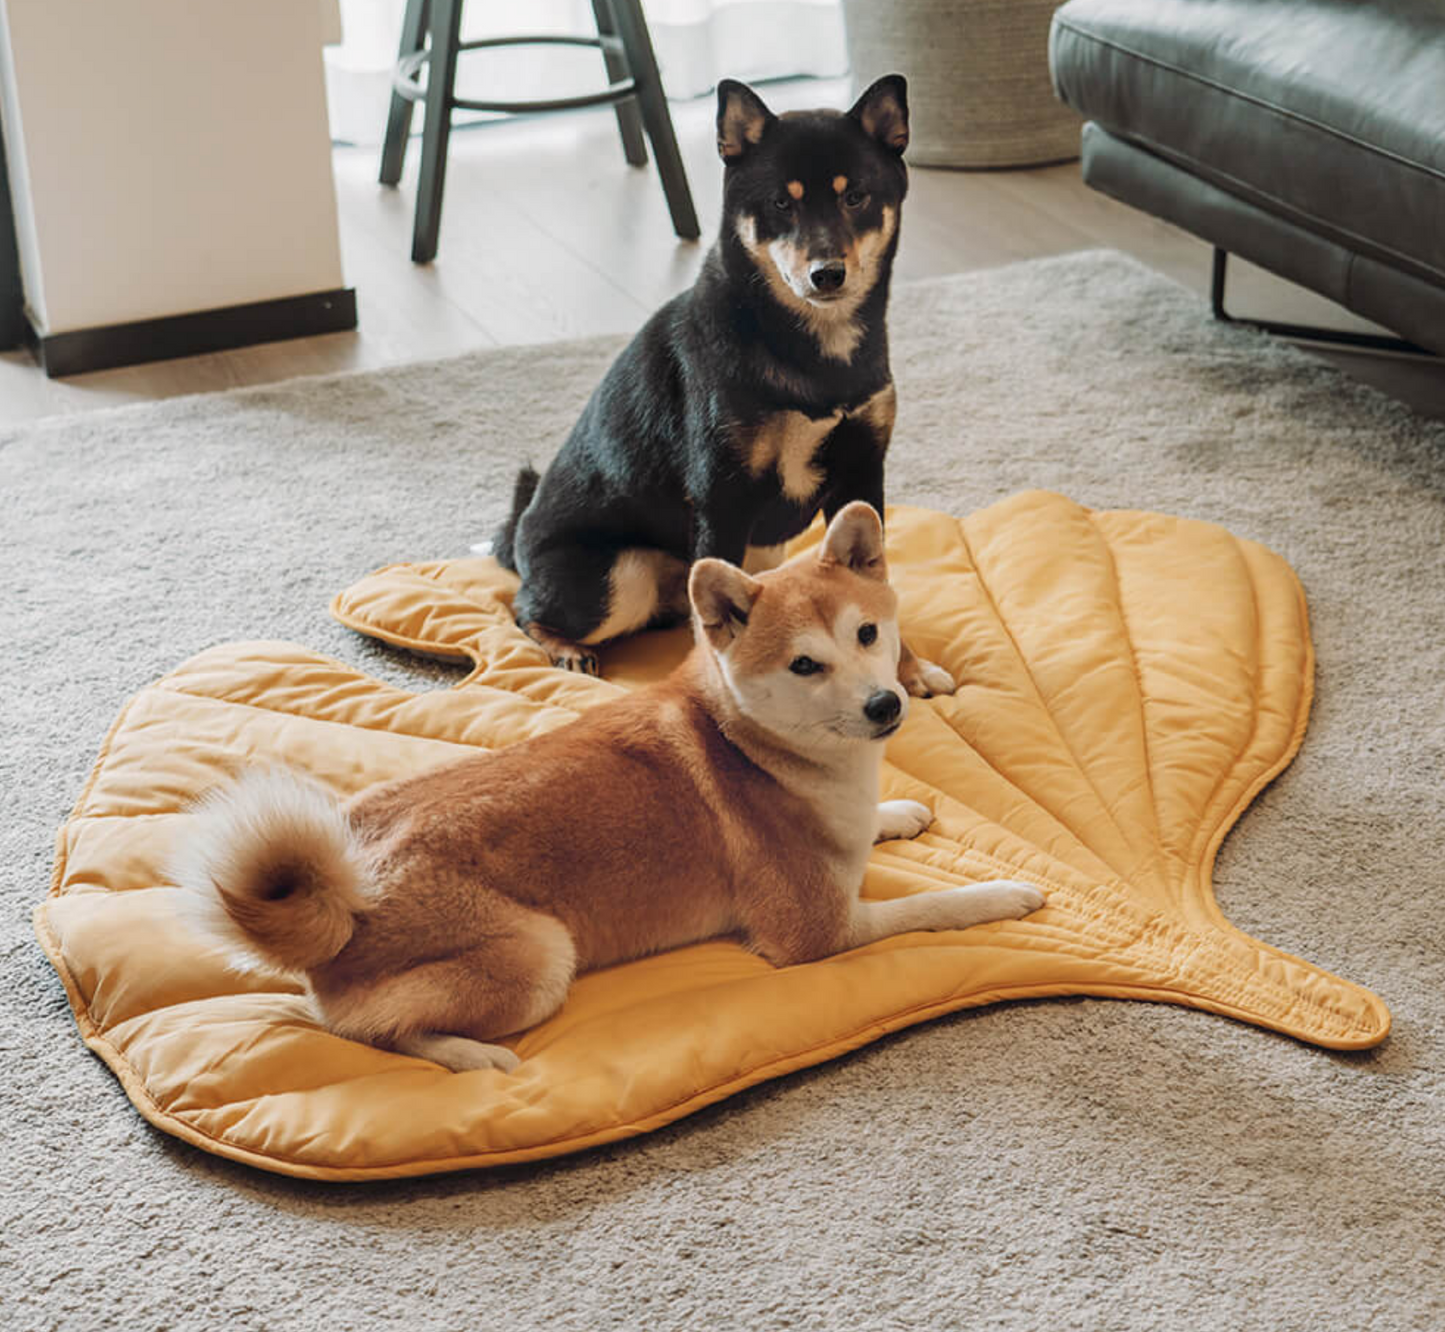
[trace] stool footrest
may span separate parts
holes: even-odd
[[[447,103],[452,108],[476,111],[522,114],[577,109],[606,104],[614,104],[638,95],[635,79],[628,78],[609,84],[604,90],[565,97],[522,101],[498,101],[451,97]],[[621,40],[613,36],[592,37],[552,34],[531,34],[462,42],[458,46],[458,52],[523,45],[562,45],[588,47],[610,53],[625,54]],[[393,90],[400,96],[414,102],[424,100],[427,88],[420,82],[421,70],[430,62],[431,49],[422,49],[398,60],[392,79]]]
[[[383,185],[396,186],[401,180],[414,106],[421,102],[426,109],[412,246],[413,261],[425,265],[436,256],[449,139],[455,110],[511,115],[558,112],[609,105],[614,108],[626,161],[635,167],[647,164],[649,142],[677,236],[697,241],[700,230],[640,0],[590,0],[598,34],[532,33],[462,41],[463,0],[406,0],[398,58],[391,75],[392,92],[378,178]],[[583,47],[601,52],[607,83],[602,89],[573,95],[524,100],[498,100],[458,96],[457,60],[468,51],[530,45]]]

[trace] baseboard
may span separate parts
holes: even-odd
[[[52,378],[269,342],[354,329],[357,324],[355,289],[343,288],[309,294],[159,318],[44,335],[32,328],[30,341],[38,362]]]

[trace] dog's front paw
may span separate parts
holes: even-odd
[[[950,673],[940,666],[921,657],[912,657],[900,665],[899,680],[909,694],[918,697],[930,697],[936,694],[953,694],[957,688],[956,683]]]
[[[933,814],[929,807],[915,800],[894,800],[880,803],[878,807],[879,825],[875,841],[913,838],[923,832],[933,821]]]
[[[931,898],[930,906],[935,913],[934,922],[925,927],[935,929],[964,929],[989,922],[1017,919],[1027,915],[1045,904],[1045,896],[1032,884],[1009,880],[997,880],[940,890],[933,894],[920,894],[924,898]]]
[[[1018,919],[1028,915],[1044,906],[1047,898],[1035,885],[1021,881],[997,880],[976,885],[971,891],[975,894],[980,908],[991,913],[985,919]]]

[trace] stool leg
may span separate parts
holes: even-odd
[[[644,166],[648,160],[641,120],[636,101],[631,99],[616,105],[615,111],[626,160],[630,165]],[[608,0],[591,0],[599,35],[607,37],[616,35],[616,27],[611,14]],[[618,53],[604,49],[604,63],[609,82],[615,83],[630,75],[626,62]]]
[[[429,263],[436,255],[451,122],[451,106],[460,38],[462,0],[431,0],[431,53],[428,64],[422,156],[417,199],[412,256],[415,263]]]
[[[391,96],[388,122],[384,140],[379,177],[381,183],[394,186],[400,181],[413,113],[413,101],[393,91]],[[398,60],[424,49],[429,0],[409,0],[404,16]]]
[[[626,52],[629,69],[637,84],[642,119],[651,144],[676,234],[683,239],[698,239],[700,231],[683,164],[677,145],[650,38],[639,0],[612,0],[613,15]]]

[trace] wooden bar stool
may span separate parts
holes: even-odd
[[[380,172],[381,183],[396,186],[401,176],[414,102],[423,101],[426,109],[412,254],[414,262],[429,263],[436,254],[452,110],[456,108],[510,113],[560,111],[614,103],[626,160],[636,166],[647,162],[643,131],[651,143],[676,234],[685,239],[698,239],[700,230],[669,114],[640,0],[593,0],[598,36],[528,35],[461,42],[460,31],[464,0],[407,0]],[[535,101],[500,102],[458,98],[455,94],[456,61],[462,51],[524,44],[590,46],[601,50],[609,85],[602,91]]]

